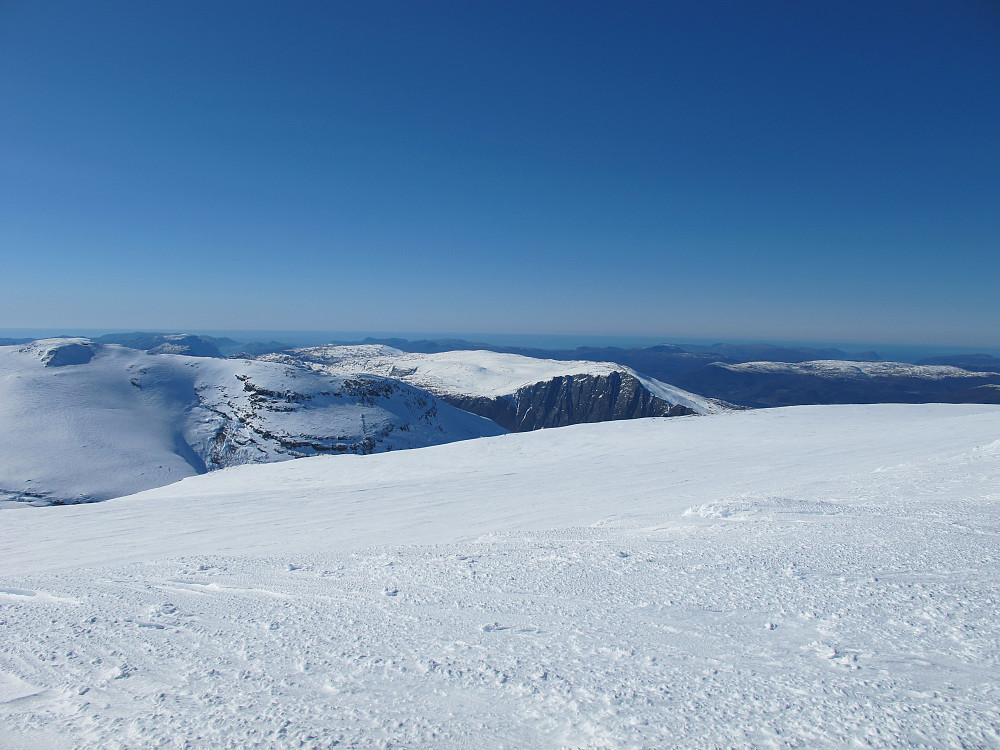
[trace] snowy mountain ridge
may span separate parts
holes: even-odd
[[[457,409],[422,391],[397,381],[368,376],[334,377],[295,365],[142,352],[113,344],[100,345],[83,338],[40,340],[25,346],[0,347],[0,500],[41,503],[101,500],[169,483],[207,470],[248,463],[269,462],[325,453],[367,453],[424,446],[504,432],[492,422]]]
[[[669,416],[715,413],[728,407],[722,402],[709,399],[644,376],[625,366],[608,362],[546,360],[521,355],[480,350],[461,350],[427,354],[406,352],[383,345],[331,346],[305,348],[261,357],[270,361],[304,363],[330,374],[366,373],[395,378],[427,390],[458,407],[489,418],[509,430],[521,431],[579,423],[654,416]]]
[[[192,349],[187,337],[179,334],[141,339],[147,351],[81,338],[46,339],[0,349],[0,502],[69,503],[108,499],[219,468],[330,453],[366,453],[439,444],[455,440],[583,422],[712,412],[718,404],[609,363],[559,362],[491,352],[464,351],[414,356],[386,346],[315,347],[251,360],[196,357],[172,351]]]
[[[491,397],[515,394],[521,388],[568,375],[608,376],[613,373],[627,373],[633,376],[658,397],[690,408],[698,413],[712,413],[719,410],[719,406],[711,400],[641,375],[630,368],[612,362],[572,361],[540,359],[520,355],[480,350],[461,350],[428,354],[415,354],[379,345],[314,347],[294,350],[291,354],[304,360],[325,365],[330,373],[348,374],[352,372],[363,372],[397,378],[439,394],[450,394]]]

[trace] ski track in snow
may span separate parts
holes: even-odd
[[[0,576],[0,748],[293,748],[458,748],[999,747],[1000,739],[1000,440],[956,439],[954,430],[937,455],[886,447],[887,464],[851,475],[814,466],[761,492],[739,493],[740,464],[729,467],[733,492],[642,517],[615,513],[612,498],[603,517],[586,526],[498,532],[450,543],[377,545],[300,553],[158,557],[127,564]],[[793,443],[806,422],[794,410],[775,410],[768,418]],[[939,407],[933,414],[973,415],[1000,426],[1000,409]],[[895,407],[894,414],[917,414],[920,407]],[[839,414],[888,413],[855,407]],[[518,492],[515,477],[497,492]]]

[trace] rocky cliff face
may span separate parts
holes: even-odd
[[[606,375],[567,375],[522,387],[513,394],[495,397],[438,393],[439,398],[457,407],[492,420],[507,430],[521,432],[573,424],[648,417],[689,415],[695,411],[680,404],[673,405],[649,392],[637,379],[627,373],[613,372]]]

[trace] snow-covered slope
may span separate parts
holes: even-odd
[[[580,423],[647,417],[713,413],[725,409],[723,404],[640,375],[628,367],[606,362],[548,360],[491,351],[453,351],[430,354],[407,353],[386,346],[372,345],[312,347],[274,355],[264,355],[263,359],[307,364],[328,373],[343,375],[365,373],[399,379],[433,393],[455,406],[492,419],[507,429],[521,431]]]
[[[207,470],[238,464],[276,461],[324,452],[369,452],[423,446],[503,432],[495,424],[445,404],[424,391],[381,378],[333,378],[302,367],[244,360],[227,360],[147,353],[116,345],[102,345],[83,339],[49,339],[22,346],[0,347],[0,501],[73,502],[104,499],[166,484]]]
[[[391,747],[482,748],[995,747],[1000,741],[1000,619],[1000,407],[962,405],[802,407],[584,425],[371,456],[344,455],[227,469],[108,503],[5,511],[0,530],[0,747]]]

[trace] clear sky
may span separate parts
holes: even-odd
[[[0,13],[0,327],[441,331],[857,341],[1000,346],[1000,4],[992,0],[582,2],[566,1],[141,2],[1,0]]]

